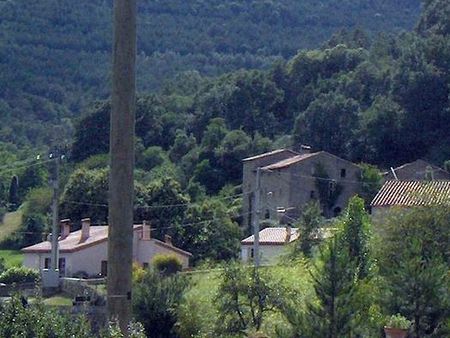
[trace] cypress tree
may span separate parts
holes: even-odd
[[[12,211],[16,210],[19,204],[19,196],[18,192],[19,188],[19,183],[18,178],[17,176],[13,176],[11,180],[9,191],[9,201],[8,199],[9,205],[9,210]]]

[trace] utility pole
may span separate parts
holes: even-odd
[[[128,336],[127,327],[131,319],[131,299],[133,212],[134,182],[133,184],[135,117],[135,86],[136,34],[136,0],[114,0],[114,34],[112,80],[112,101],[110,135],[110,167],[109,190],[109,238],[108,243],[107,302],[109,319],[117,319],[122,332],[126,336]]]
[[[53,169],[51,183],[53,191],[52,200],[52,233],[51,256],[51,268],[55,273],[58,269],[59,256],[58,243],[58,232],[59,214],[58,210],[59,188],[59,155],[58,150],[55,149],[53,153],[50,154],[50,156],[54,161],[54,167]]]
[[[261,207],[260,205],[261,175],[261,169],[259,166],[256,171],[256,181],[255,198],[254,215],[253,220],[254,244],[253,248],[254,266],[258,268],[260,264],[259,245],[259,227]]]

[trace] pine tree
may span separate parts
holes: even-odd
[[[317,337],[336,338],[348,335],[351,331],[351,323],[355,313],[352,304],[357,285],[354,266],[348,252],[337,236],[329,241],[320,253],[321,266],[315,268],[311,273],[314,283],[314,288],[317,298],[317,302],[310,303],[308,307],[308,311],[306,315],[309,319],[309,337]]]

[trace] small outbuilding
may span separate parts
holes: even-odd
[[[289,227],[271,227],[263,229],[259,233],[259,252],[261,264],[273,264],[285,253],[288,245],[298,239],[299,233],[297,228],[293,228]],[[254,258],[254,234],[241,241],[241,258],[244,263],[251,262]]]

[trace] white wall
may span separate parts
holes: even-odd
[[[151,261],[155,255],[160,254],[166,254],[175,255],[181,262],[184,270],[189,267],[189,257],[180,254],[174,251],[164,247],[156,244],[153,240],[146,241],[144,240],[139,240],[137,247],[137,255],[136,259],[140,264],[147,263],[151,264]]]
[[[287,245],[260,245],[259,248],[260,259],[260,263],[264,265],[268,265],[275,264],[283,254],[287,253]],[[244,263],[248,263],[252,262],[251,253],[252,248],[253,250],[253,245],[241,245],[241,259]]]

